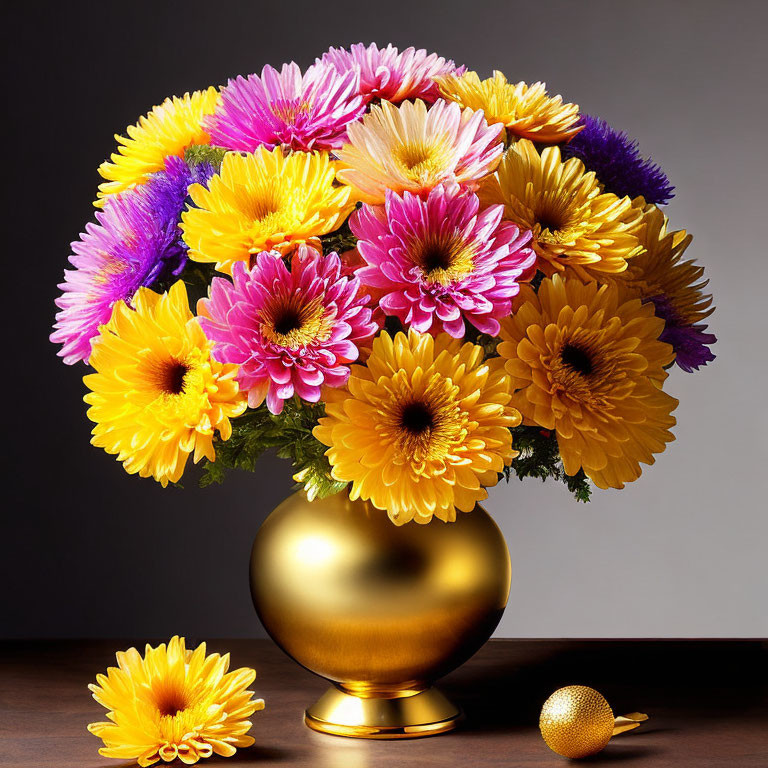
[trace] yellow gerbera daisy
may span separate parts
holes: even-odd
[[[530,139],[540,143],[553,144],[568,140],[581,130],[582,126],[575,125],[579,119],[579,108],[577,104],[564,103],[561,96],[550,97],[547,93],[545,84],[540,82],[529,85],[524,82],[509,83],[502,72],[495,70],[493,76],[481,81],[479,75],[472,70],[460,75],[452,74],[440,77],[437,81],[442,95],[447,99],[474,110],[482,110],[489,124],[501,123],[515,137]]]
[[[480,191],[481,200],[486,204],[504,203],[506,217],[522,228],[533,230],[533,246],[539,257],[538,267],[548,275],[569,268],[582,279],[594,279],[625,270],[628,260],[642,250],[638,237],[642,222],[642,214],[628,197],[620,198],[613,194],[602,192],[594,173],[586,171],[582,162],[577,157],[562,162],[559,147],[548,147],[540,154],[531,141],[522,138],[508,150],[495,173],[484,181]]]
[[[513,402],[527,421],[555,431],[566,474],[575,475],[580,467],[599,488],[622,488],[624,483],[637,479],[641,473],[640,462],[653,464],[654,454],[663,451],[666,443],[675,438],[669,430],[676,422],[671,413],[679,401],[663,392],[661,386],[668,373],[663,369],[675,359],[672,347],[658,340],[665,323],[654,315],[652,306],[622,295],[617,285],[599,285],[557,275],[542,282],[537,295],[529,285],[523,285],[517,300],[516,312],[502,322],[498,352],[504,359],[515,391]]]
[[[245,394],[240,392],[236,381],[237,365],[219,363],[210,356],[211,345],[190,310],[185,285],[180,280],[166,293],[161,295],[142,287],[132,300],[133,310],[123,300],[116,303],[109,323],[101,327],[93,345],[90,363],[97,372],[83,378],[90,391],[83,399],[89,404],[88,417],[96,423],[91,443],[115,455],[127,472],[145,477],[152,476],[164,486],[180,479],[189,456],[194,452],[194,462],[204,457],[214,461],[213,432],[218,429],[222,441],[231,436],[230,418],[241,415],[246,407]]]
[[[313,434],[330,449],[326,452],[335,480],[352,483],[350,498],[369,500],[375,507],[387,511],[392,521],[399,525],[412,520],[425,524],[434,516],[448,522],[456,519],[456,510],[470,512],[478,501],[487,497],[485,486],[495,485],[502,470],[518,454],[512,448],[511,427],[519,425],[521,416],[510,404],[509,382],[499,358],[483,361],[483,348],[442,334],[436,337],[411,331],[407,337],[399,332],[393,340],[385,331],[374,340],[372,352],[365,366],[353,365],[346,389],[325,389],[326,417],[321,418]]]
[[[335,165],[326,153],[293,153],[286,156],[280,147],[270,151],[262,146],[253,154],[226,154],[220,173],[212,177],[207,189],[201,185],[193,185],[188,192],[197,208],[190,208],[182,216],[183,236],[190,248],[189,255],[199,262],[216,262],[216,269],[229,273],[236,261],[249,262],[252,254],[267,250],[289,251],[304,242],[313,243],[317,238],[338,228],[355,207],[350,188],[335,184]]]
[[[99,186],[98,198],[119,192],[145,182],[149,174],[162,170],[165,165],[165,158],[170,155],[182,156],[189,146],[209,143],[211,137],[203,127],[204,117],[214,112],[219,95],[213,86],[205,90],[166,99],[161,105],[153,108],[147,115],[140,118],[138,123],[127,128],[128,138],[118,135],[114,136],[120,145],[116,153],[111,154],[111,162],[105,161],[99,168],[99,172],[106,181]]]
[[[265,707],[262,699],[252,699],[253,691],[246,690],[256,677],[254,669],[242,668],[229,672],[229,655],[206,654],[206,644],[202,643],[194,651],[185,649],[185,639],[176,636],[155,648],[146,645],[144,658],[135,647],[116,654],[118,667],[110,667],[105,675],[97,674],[97,684],[89,684],[94,699],[107,709],[109,721],[90,723],[88,730],[103,740],[105,746],[98,751],[104,757],[138,761],[140,767],[150,766],[160,761],[171,762],[177,758],[187,765],[216,754],[227,757],[234,755],[237,747],[252,746],[254,738],[246,735],[252,726],[249,717]]]
[[[668,219],[656,205],[646,205],[642,196],[634,201],[634,206],[643,212],[643,225],[639,239],[644,251],[630,261],[627,270],[619,276],[621,282],[633,294],[646,300],[663,299],[673,310],[681,324],[694,325],[701,322],[712,314],[712,296],[702,293],[709,281],[703,279],[704,267],[696,265],[693,261],[683,261],[682,257],[693,237],[684,230],[667,232]]]
[[[372,108],[362,121],[350,124],[347,129],[348,141],[337,153],[344,166],[338,175],[341,180],[353,186],[362,200],[371,204],[384,204],[388,188],[401,194],[406,190],[414,194],[425,194],[441,183],[474,183],[494,169],[501,157],[502,147],[499,138],[501,126],[488,126],[483,114],[440,100],[428,108],[422,100],[395,105],[385,101]]]

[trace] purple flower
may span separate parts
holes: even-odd
[[[676,311],[671,301],[662,296],[655,296],[650,299],[654,305],[656,315],[664,319],[665,327],[658,340],[673,345],[676,355],[675,363],[684,371],[689,373],[714,360],[716,356],[708,347],[717,341],[716,336],[707,332],[707,325],[701,323],[692,325],[685,322]]]
[[[187,262],[187,245],[183,242],[178,224],[190,183],[206,183],[215,170],[210,164],[201,163],[190,168],[182,158],[173,156],[166,159],[165,169],[153,175],[145,184],[106,198],[103,210],[96,213],[97,223],[89,222],[79,240],[72,243],[72,254],[69,259],[75,270],[65,270],[65,281],[59,285],[62,295],[55,300],[59,310],[50,340],[63,346],[58,353],[67,364],[90,359],[91,339],[97,335],[99,326],[109,321],[113,305],[120,300],[129,302],[139,287],[152,285],[180,273]]]
[[[627,196],[633,199],[642,195],[648,203],[665,204],[674,196],[674,188],[658,165],[640,155],[637,141],[630,138],[626,133],[615,130],[606,122],[598,117],[583,115],[580,122],[584,127],[571,141],[561,147],[563,158],[576,157],[582,161],[588,170],[595,172],[599,181],[604,185],[606,191],[614,193],[620,197]]]

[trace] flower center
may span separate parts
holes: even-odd
[[[429,146],[423,141],[404,142],[395,153],[400,162],[409,170],[413,170],[419,166],[425,164],[431,159],[434,153],[433,147]]]
[[[270,108],[273,114],[280,120],[287,125],[292,123],[298,116],[309,112],[310,106],[307,101],[293,102],[286,100],[280,100],[273,103]]]
[[[325,311],[321,297],[302,302],[300,297],[292,296],[287,298],[283,296],[275,299],[262,313],[261,332],[267,340],[280,347],[294,349],[327,339],[330,335],[333,325],[333,314]]]
[[[172,359],[161,365],[157,370],[156,383],[157,388],[163,393],[169,395],[179,395],[185,393],[185,380],[192,367],[185,362]]]
[[[538,222],[542,230],[548,230],[553,233],[562,228],[563,224],[560,218],[557,217],[550,212],[545,212],[547,213],[540,214],[538,218]]]
[[[169,688],[157,692],[155,699],[155,705],[160,715],[173,717],[188,708],[189,704],[188,698],[182,689],[173,688]]]
[[[459,234],[453,234],[436,239],[430,239],[417,243],[412,253],[412,259],[420,267],[427,282],[447,285],[471,273],[474,269],[474,249],[463,240]]]
[[[592,361],[588,353],[579,347],[569,343],[561,349],[561,359],[563,363],[573,371],[586,376],[592,373],[594,369]]]
[[[388,387],[391,399],[382,440],[392,440],[400,457],[409,464],[411,470],[417,474],[429,472],[428,466],[442,462],[465,440],[467,433],[468,414],[462,410],[457,395],[459,390],[452,381],[437,373],[433,373],[423,387],[415,391],[405,372],[400,370],[393,378]]]
[[[405,430],[414,435],[418,435],[434,427],[434,416],[429,406],[425,403],[419,401],[415,401],[405,405],[402,411],[400,421],[401,427]]]
[[[580,211],[575,205],[571,195],[563,194],[553,198],[545,195],[534,208],[534,219],[538,229],[537,240],[547,243],[557,244],[571,241],[579,229]]]
[[[254,189],[250,196],[245,202],[243,210],[255,223],[264,223],[276,214],[281,210],[281,199],[278,191],[275,187],[273,182],[262,187]]]
[[[274,330],[276,334],[282,335],[286,335],[301,328],[302,323],[299,312],[293,306],[287,306],[282,309],[282,313],[278,313],[274,321]]]
[[[401,167],[403,172],[411,181],[419,183],[439,177],[449,161],[449,150],[444,141],[441,143],[439,138],[430,138],[429,142],[419,139],[403,142],[393,148],[393,158]]]

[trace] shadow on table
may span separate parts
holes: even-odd
[[[545,642],[492,643],[478,655],[472,665],[461,668],[441,681],[438,686],[465,711],[467,718],[464,729],[475,732],[512,731],[536,726],[542,704],[557,688],[574,684],[589,685],[604,694],[616,714],[632,711],[646,711],[652,718],[642,732],[671,730],[663,719],[654,722],[654,712],[684,711],[688,715],[736,716],[745,709],[764,706],[768,687],[768,646],[757,641],[725,641],[716,643],[635,641],[576,641],[565,650],[558,651]]]

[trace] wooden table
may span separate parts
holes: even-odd
[[[267,702],[266,710],[255,715],[255,746],[229,759],[213,758],[202,765],[275,766],[314,768],[397,768],[401,766],[471,768],[490,766],[564,766],[569,763],[548,750],[537,731],[539,706],[555,688],[572,683],[588,684],[602,691],[617,713],[636,710],[647,712],[651,718],[644,727],[614,739],[602,753],[584,764],[643,766],[758,768],[768,767],[768,644],[757,641],[492,641],[466,665],[443,680],[440,688],[464,708],[467,718],[462,730],[433,738],[393,742],[377,742],[325,736],[308,730],[301,721],[304,707],[322,693],[327,683],[295,665],[268,640],[210,641],[210,650],[231,651],[234,666],[254,666],[259,673],[254,688]],[[98,756],[99,741],[85,730],[86,723],[103,718],[103,709],[92,700],[85,685],[114,661],[114,652],[132,644],[123,641],[0,642],[0,765],[16,768],[91,768],[129,765]]]

